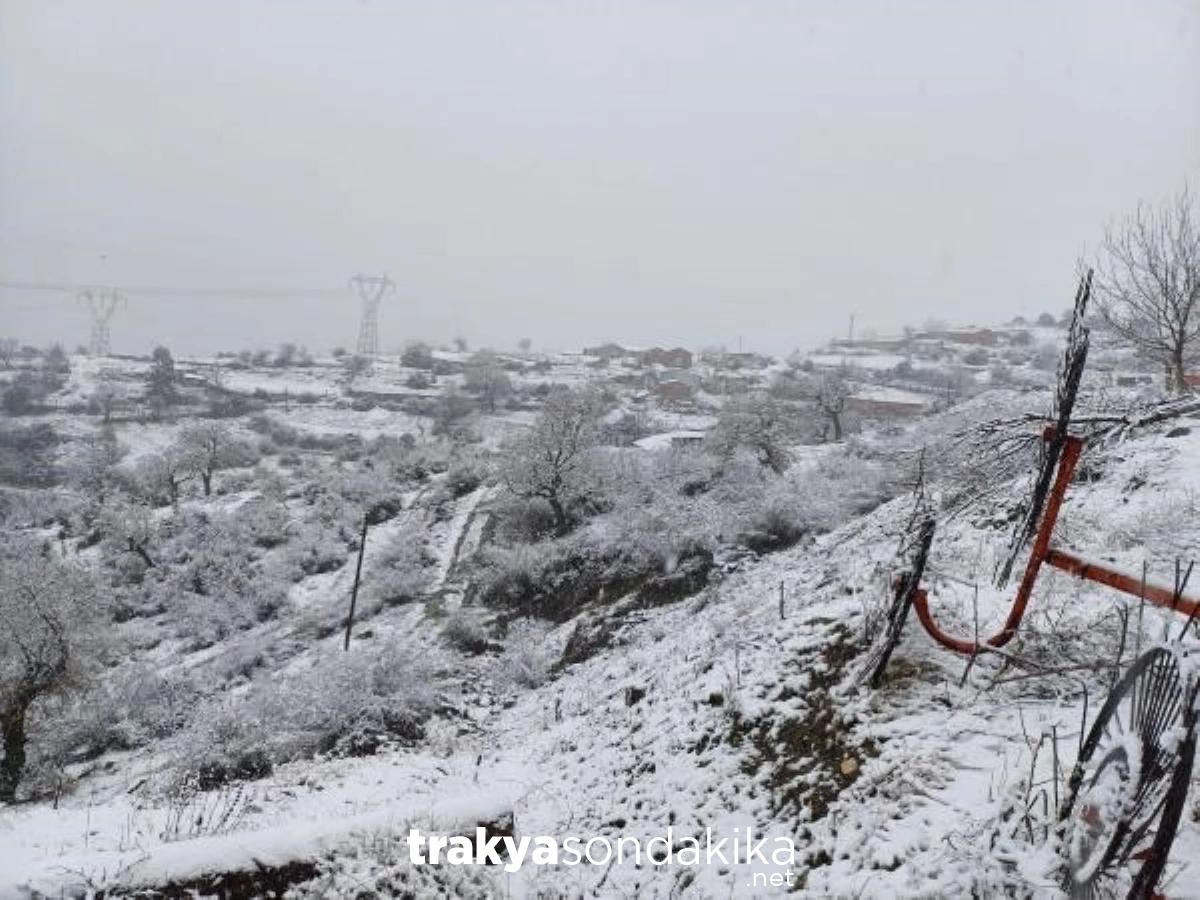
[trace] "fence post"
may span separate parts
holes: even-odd
[[[360,544],[346,625],[344,644],[344,652],[349,650],[352,629],[364,558],[369,520],[369,512],[364,513],[360,539]]]

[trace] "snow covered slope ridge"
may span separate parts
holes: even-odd
[[[1069,768],[1078,748],[1085,688],[1093,710],[1110,684],[1119,647],[1134,644],[1117,611],[1138,606],[1103,588],[1044,571],[1022,631],[1003,654],[982,654],[970,664],[936,646],[911,616],[881,689],[854,689],[847,681],[889,595],[895,552],[913,505],[904,494],[824,534],[757,557],[743,557],[683,598],[608,597],[541,627],[521,649],[496,637],[528,626],[514,611],[481,607],[471,597],[472,558],[485,546],[498,491],[486,485],[450,492],[441,474],[369,532],[362,614],[351,653],[371,651],[372,668],[350,674],[321,667],[341,649],[340,615],[355,567],[322,563],[327,549],[314,540],[304,546],[304,575],[279,599],[309,613],[296,619],[266,617],[249,627],[207,622],[214,639],[200,647],[144,623],[139,659],[178,676],[216,665],[252,673],[214,700],[210,741],[237,743],[234,720],[216,714],[243,700],[285,697],[297,716],[326,715],[320,683],[347,693],[382,677],[412,680],[414,737],[379,745],[292,750],[264,775],[217,779],[185,791],[168,778],[169,763],[190,750],[168,734],[145,749],[112,751],[74,767],[75,787],[60,797],[0,811],[0,897],[126,895],[140,889],[201,883],[216,872],[269,871],[304,862],[288,896],[721,897],[871,897],[1056,896],[1058,850],[1047,830],[1055,773],[1048,741],[1055,741],[1059,769]],[[1157,424],[1088,452],[1063,509],[1058,542],[1166,582],[1175,559],[1195,557],[1200,546],[1200,416]],[[413,867],[402,839],[411,827],[466,835],[485,822],[490,833],[652,839],[671,829],[675,840],[753,827],[755,839],[788,838],[798,851],[793,865],[526,865],[514,873],[499,867]],[[934,481],[929,488],[943,505],[925,581],[942,627],[963,635],[994,633],[1014,592],[994,589],[991,576],[1029,483],[1027,472],[992,486],[975,505],[957,505],[958,485]],[[1200,896],[1198,811],[1191,798],[1166,878],[1168,897]],[[424,553],[423,582],[371,588],[391,558]],[[1180,629],[1177,619],[1146,609],[1137,645],[1147,647]],[[268,515],[260,490],[225,494],[226,510]],[[577,663],[555,664],[580,629],[599,638]],[[786,872],[791,885],[754,882],[754,872]]]

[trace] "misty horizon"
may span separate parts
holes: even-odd
[[[89,5],[9,2],[0,34],[0,122],[0,330],[32,344],[87,342],[89,317],[72,292],[10,286],[102,284],[134,290],[113,323],[113,351],[145,354],[159,342],[184,355],[301,343],[318,352],[355,343],[360,304],[346,281],[357,272],[387,273],[398,285],[379,315],[381,350],[417,339],[506,348],[527,337],[539,348],[569,350],[609,340],[639,345],[728,346],[781,354],[855,331],[886,333],[933,318],[980,326],[1067,307],[1080,260],[1094,250],[1108,221],[1178,190],[1200,170],[1200,10],[1188,3],[1123,4],[842,6],[813,4],[520,4],[463,10],[421,4],[220,3],[170,8],[124,0]]]

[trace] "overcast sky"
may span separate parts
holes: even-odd
[[[862,329],[882,332],[932,317],[979,324],[1069,305],[1076,262],[1115,214],[1200,180],[1200,2],[1193,0],[884,3],[682,0],[499,2],[301,0],[0,0],[0,281],[172,288],[133,293],[112,327],[114,350],[141,353],[161,341],[182,354],[298,342],[320,350],[355,343],[358,309],[346,283],[354,272],[387,272],[398,285],[381,312],[381,344],[388,349],[416,337],[504,347],[528,335],[538,346],[570,348],[611,338],[637,344],[728,345],[779,352],[845,333],[852,312]],[[70,293],[0,288],[0,331],[33,343],[86,341],[87,318]],[[294,297],[238,298],[232,289],[296,289]],[[182,289],[230,289],[224,294],[190,297]]]

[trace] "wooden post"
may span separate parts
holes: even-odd
[[[785,618],[785,606],[784,583],[781,579],[779,587],[779,617],[782,622]]]
[[[346,626],[344,645],[344,650],[348,651],[350,646],[351,634],[354,617],[364,558],[369,520],[369,513],[364,513],[360,541],[360,545]]]

